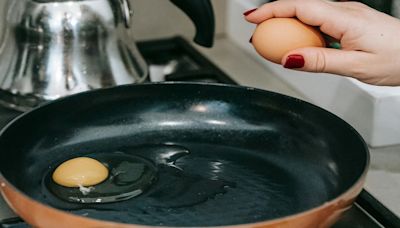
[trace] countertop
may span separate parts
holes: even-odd
[[[241,85],[249,86],[272,91],[291,96],[310,102],[307,98],[283,81],[277,77],[267,68],[254,59],[254,57],[236,45],[226,37],[218,37],[216,41],[215,45],[212,49],[198,48],[199,50]],[[371,160],[370,169],[367,176],[365,189],[380,201],[397,215],[400,216],[400,145],[377,148],[370,148]]]

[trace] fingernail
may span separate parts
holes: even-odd
[[[252,40],[253,36],[251,36],[249,40],[249,43],[252,43]]]
[[[248,16],[249,15],[253,12],[257,10],[257,8],[255,8],[250,10],[249,10],[243,13],[244,16]]]
[[[304,66],[305,62],[303,56],[299,55],[289,55],[286,60],[286,61],[284,65],[285,68],[293,69],[296,68],[302,68]]]

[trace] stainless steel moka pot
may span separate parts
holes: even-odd
[[[128,0],[7,0],[0,16],[0,22],[3,29],[0,33],[0,103],[5,106],[24,111],[45,102],[76,93],[93,89],[108,87],[125,84],[144,82],[148,76],[147,65],[139,52],[133,39],[134,29],[129,26],[133,11]],[[193,21],[197,30],[194,41],[204,46],[212,46],[214,31],[214,19],[212,7],[209,0],[172,0],[170,1],[183,10]]]

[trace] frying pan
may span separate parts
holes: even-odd
[[[344,211],[348,209],[362,188],[369,163],[368,149],[359,134],[348,124],[334,115],[309,103],[290,97],[258,89],[228,85],[174,82],[170,83],[131,85],[88,92],[72,96],[50,103],[24,114],[10,123],[0,134],[0,187],[2,194],[12,209],[28,223],[38,227],[114,227],[181,226],[202,227],[206,226],[245,227],[327,227],[333,224]],[[157,154],[161,147],[184,147],[191,152],[179,158],[173,165],[180,174],[172,181],[165,179],[165,172],[157,167],[157,180],[139,196],[124,201],[101,204],[84,204],[67,202],[44,194],[43,177],[54,165],[71,158],[97,152],[108,153],[125,148],[137,148],[137,154],[150,162],[154,162],[149,154]],[[156,194],[154,188],[162,188]]]

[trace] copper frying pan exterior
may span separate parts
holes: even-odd
[[[341,145],[331,152],[333,155],[344,156],[346,167],[357,167],[357,169],[350,169],[341,173],[342,177],[352,177],[338,194],[324,200],[313,208],[287,216],[261,222],[233,225],[224,227],[269,227],[288,227],[302,228],[311,227],[328,227],[336,222],[344,211],[350,208],[355,199],[362,189],[369,164],[368,151],[360,136],[349,126],[330,114],[321,115],[322,111],[316,107],[301,101],[275,94],[249,88],[220,85],[200,84],[175,84],[133,85],[77,95],[53,103],[31,113],[27,113],[20,119],[13,122],[3,131],[2,146],[4,159],[11,157],[17,162],[21,160],[29,146],[29,140],[20,150],[15,150],[21,143],[13,138],[3,136],[5,132],[11,128],[11,136],[15,134],[19,135],[23,129],[36,129],[34,125],[25,126],[20,122],[38,123],[43,119],[43,114],[48,115],[54,114],[54,110],[65,112],[65,106],[74,108],[70,111],[77,119],[82,120],[82,115],[79,108],[86,111],[86,107],[94,104],[102,108],[95,114],[104,113],[104,118],[113,118],[114,110],[115,105],[126,108],[125,113],[131,114],[135,110],[141,109],[137,106],[143,100],[141,96],[146,96],[146,101],[156,105],[151,107],[143,115],[154,114],[159,114],[158,104],[161,97],[169,102],[167,106],[172,109],[162,109],[164,115],[170,111],[170,117],[178,118],[193,118],[192,102],[196,101],[204,107],[212,109],[214,103],[209,101],[213,101],[216,97],[226,106],[221,113],[219,108],[217,115],[225,121],[232,117],[230,126],[237,127],[240,132],[244,129],[234,121],[238,118],[248,118],[249,123],[256,123],[258,127],[265,122],[261,121],[252,122],[252,116],[260,116],[275,120],[281,118],[283,124],[287,123],[292,119],[288,118],[282,119],[282,112],[293,118],[300,114],[307,119],[313,118],[308,124],[315,124],[329,137],[335,132],[334,142]],[[35,227],[154,227],[140,225],[120,223],[98,220],[76,215],[57,209],[53,208],[30,197],[21,190],[12,184],[22,176],[12,174],[8,176],[0,172],[0,191],[12,209],[25,221]],[[3,169],[18,172],[17,166],[3,159]],[[260,107],[269,108],[274,111],[266,113],[260,110],[250,115],[246,111]],[[176,117],[175,106],[184,101],[190,104],[179,110],[180,115]],[[329,163],[323,163],[311,154],[300,154],[314,160],[321,166],[325,167]],[[198,121],[184,121],[184,122],[197,124],[198,129],[202,129],[204,122]],[[93,111],[87,113],[86,120],[93,120]],[[284,125],[293,129],[308,130],[297,126]],[[207,118],[201,111],[195,118]],[[321,147],[318,151],[322,153],[326,152],[326,147]],[[25,172],[23,176],[29,178],[30,173]],[[67,126],[72,129],[79,129],[79,125],[73,127]],[[354,153],[358,156],[345,157]],[[103,112],[105,107],[112,107],[105,109],[111,112]],[[355,140],[348,141],[346,137],[350,137]],[[236,116],[243,111],[244,116]],[[315,150],[312,145],[307,149]],[[252,104],[243,108],[243,104]],[[217,117],[211,112],[211,118]],[[152,115],[158,120],[159,115]],[[193,124],[186,129],[193,129]],[[135,104],[131,99],[137,99]],[[278,106],[281,112],[275,110]],[[229,210],[229,206],[221,205],[225,207]],[[255,145],[262,144],[257,141]],[[236,111],[232,115],[231,110]],[[199,135],[195,135],[197,141]],[[352,147],[352,143],[358,145]],[[39,159],[43,159],[39,156],[35,157]],[[270,117],[265,117],[268,113]],[[19,125],[15,123],[19,120]],[[316,135],[312,135],[314,140]]]

